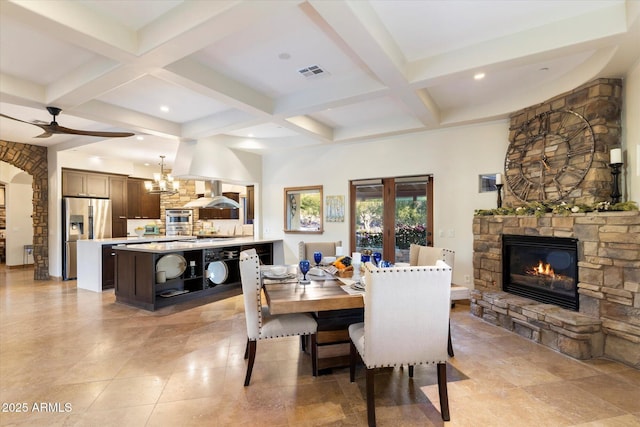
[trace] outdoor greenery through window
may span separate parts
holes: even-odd
[[[323,213],[322,198],[322,186],[312,186],[308,187],[302,187],[284,188],[285,205],[284,209],[285,215],[285,232],[314,233],[322,233],[323,229],[322,221]]]
[[[366,254],[370,252],[382,252],[384,259],[394,262],[409,262],[409,248],[412,243],[423,245],[431,244],[431,219],[432,213],[431,198],[432,190],[430,177],[426,176],[414,177],[390,178],[352,182],[352,209],[355,213],[353,222],[355,242],[355,250]],[[393,230],[393,233],[385,233],[385,230]]]

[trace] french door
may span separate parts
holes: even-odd
[[[422,176],[400,177],[350,181],[351,250],[365,253],[378,251],[382,253],[383,259],[392,262],[409,262],[409,247],[411,243],[432,246],[433,220],[433,178],[427,175]]]

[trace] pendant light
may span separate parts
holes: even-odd
[[[145,181],[145,187],[150,194],[165,194],[169,195],[176,194],[179,188],[179,181],[174,180],[173,176],[169,174],[165,174],[164,169],[164,160],[166,156],[160,155],[161,161],[159,164],[160,166],[160,173],[153,173],[154,179],[153,181]]]

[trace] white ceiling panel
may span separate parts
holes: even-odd
[[[183,123],[218,113],[227,109],[226,105],[191,90],[149,75],[146,75],[111,91],[97,98],[98,100],[125,108],[179,123]],[[161,111],[162,106],[168,107],[168,111]]]
[[[96,58],[95,54],[66,42],[51,37],[46,33],[35,28],[7,18],[0,14],[0,73],[12,75],[33,83],[44,86],[54,83],[74,70]]]

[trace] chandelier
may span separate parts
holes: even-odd
[[[153,173],[154,181],[145,181],[145,187],[149,194],[167,194],[169,195],[177,193],[179,188],[179,182],[174,180],[173,176],[170,174],[165,174],[164,169],[164,158],[167,156],[161,155],[161,162],[159,163],[160,167],[160,173]]]

